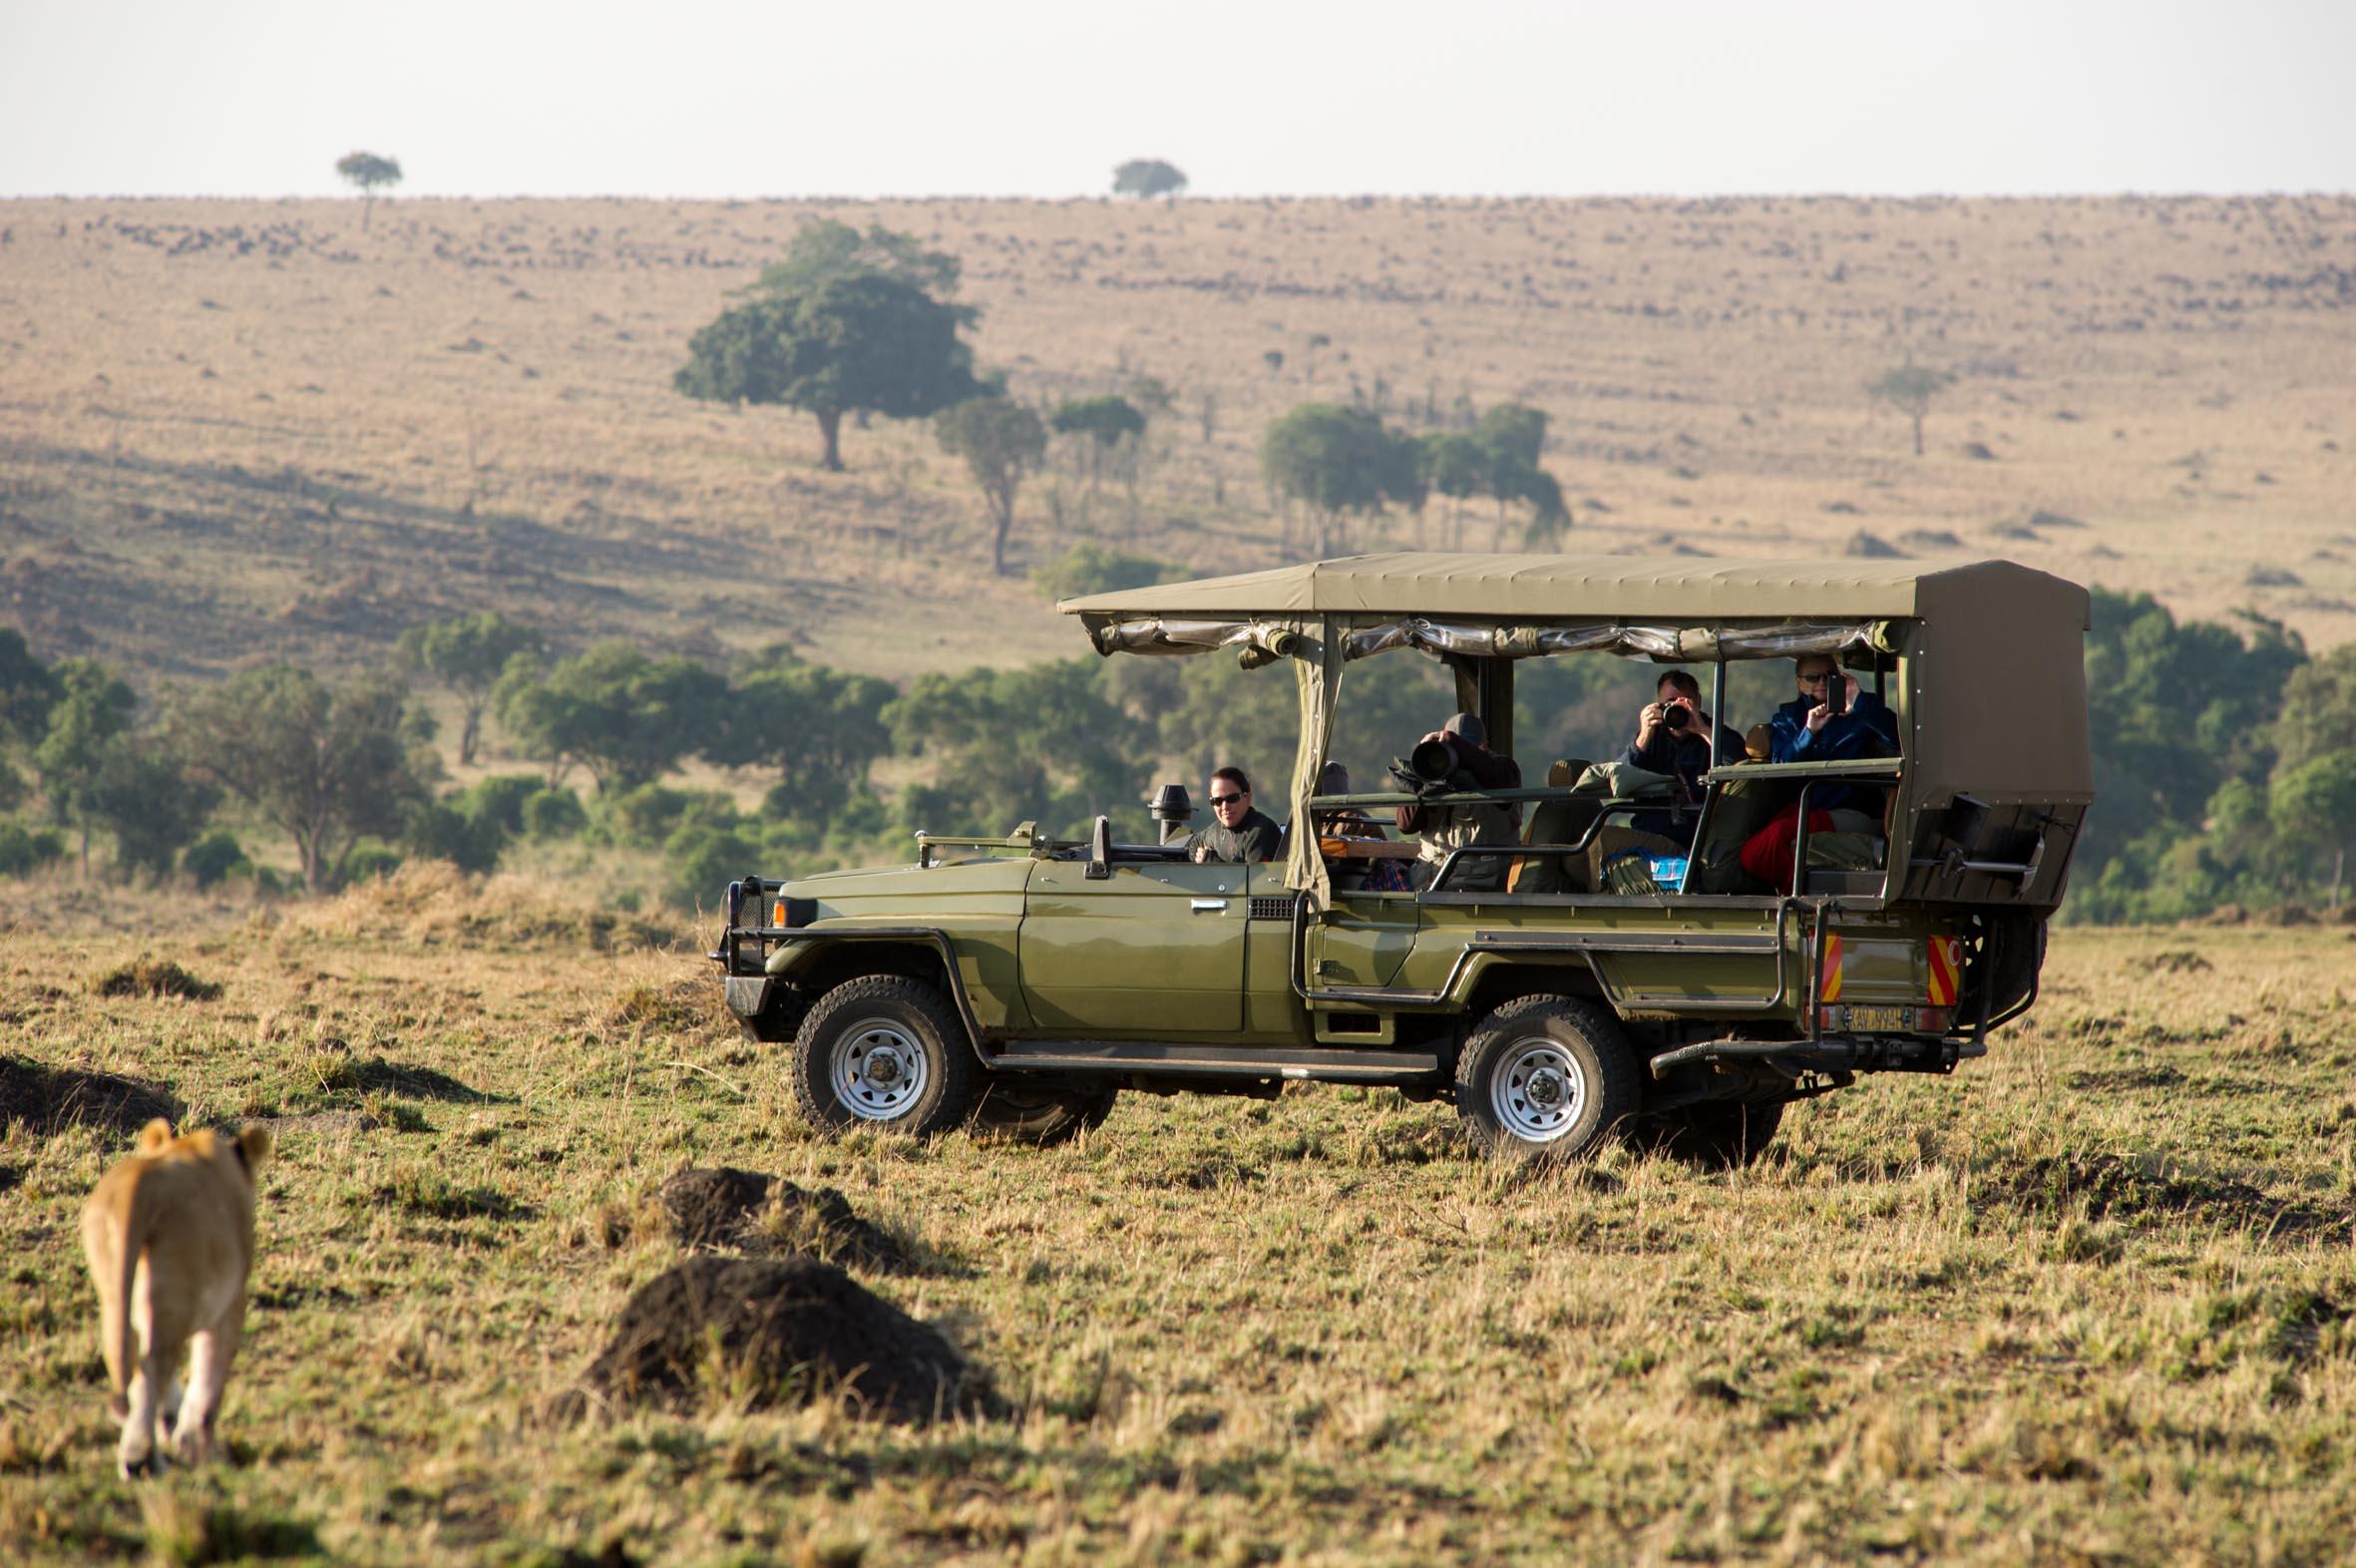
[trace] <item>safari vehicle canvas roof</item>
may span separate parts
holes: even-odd
[[[1130,615],[1303,615],[1386,613],[1496,617],[1650,617],[1682,621],[1775,617],[1905,618],[1939,613],[2006,620],[2027,613],[2044,620],[2070,620],[2073,633],[2087,630],[2089,603],[2085,589],[2065,580],[2002,560],[1938,564],[1891,560],[1810,561],[1457,554],[1389,553],[1336,559],[1254,573],[1064,599],[1056,607],[1094,624]]]
[[[2094,786],[2083,667],[2083,635],[2090,625],[2091,597],[2078,584],[2010,562],[1812,561],[1394,553],[1328,560],[1257,573],[1063,599],[1057,609],[1082,617],[1100,653],[1198,654],[1229,647],[1265,658],[1292,656],[1300,677],[1304,729],[1295,767],[1292,816],[1305,817],[1349,661],[1404,645],[1458,661],[1460,696],[1473,663],[1508,669],[1522,657],[1595,650],[1677,663],[1869,649],[1901,656],[1905,690],[1893,694],[1905,717],[1906,793],[1915,809],[1943,806],[1960,792],[1995,804],[2089,802]],[[1322,866],[1303,840],[1296,843],[1290,881],[1323,890]]]

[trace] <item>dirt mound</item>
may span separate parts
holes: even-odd
[[[806,1189],[765,1174],[724,1168],[687,1170],[665,1182],[656,1195],[682,1247],[739,1252],[757,1256],[803,1256],[878,1273],[910,1273],[913,1265],[902,1247],[890,1235],[858,1215],[840,1192],[831,1188]]]
[[[176,1121],[183,1108],[156,1085],[112,1074],[48,1068],[19,1058],[0,1056],[0,1128],[21,1121],[43,1136],[73,1125],[89,1125],[129,1136],[157,1116]]]
[[[937,1330],[910,1317],[831,1266],[811,1259],[747,1260],[697,1256],[689,1259],[634,1292],[617,1318],[613,1339],[584,1374],[580,1387],[557,1400],[554,1412],[559,1420],[578,1419],[592,1400],[688,1405],[704,1395],[743,1399],[754,1409],[842,1393],[889,1420],[915,1422],[991,1405],[987,1384]]]
[[[112,997],[137,995],[152,996],[174,995],[196,1000],[214,1000],[223,992],[220,984],[199,980],[173,961],[141,958],[95,977],[90,987],[99,996]]]

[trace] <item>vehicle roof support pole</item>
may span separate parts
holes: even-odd
[[[1514,660],[1503,657],[1487,657],[1478,661],[1479,702],[1475,708],[1486,726],[1488,749],[1501,756],[1510,756],[1513,748],[1513,708]]]
[[[1712,696],[1711,717],[1714,725],[1726,726],[1728,666],[1723,652],[1715,663]],[[1714,767],[1720,760],[1717,755],[1718,738],[1713,732],[1708,738]]]

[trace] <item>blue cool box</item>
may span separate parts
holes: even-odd
[[[1664,856],[1650,858],[1650,873],[1655,883],[1662,888],[1672,890],[1680,888],[1685,877],[1689,858]]]

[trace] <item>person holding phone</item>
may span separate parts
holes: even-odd
[[[1771,762],[1847,761],[1899,755],[1896,715],[1877,694],[1865,689],[1828,654],[1804,654],[1795,661],[1798,696],[1777,708],[1769,721]],[[1846,785],[1819,788],[1811,798],[1827,812],[1857,806],[1857,791]],[[1878,810],[1878,800],[1867,798],[1861,803]]]

